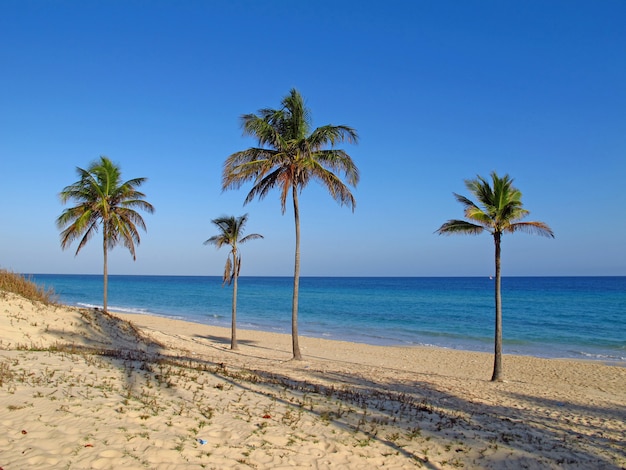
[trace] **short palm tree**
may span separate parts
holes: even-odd
[[[242,115],[243,134],[255,137],[260,145],[230,155],[225,162],[223,170],[223,189],[237,189],[250,180],[253,185],[245,200],[244,205],[257,197],[262,200],[275,186],[279,189],[282,213],[285,213],[287,199],[290,194],[293,203],[295,224],[295,254],[292,308],[292,337],[293,359],[298,360],[302,359],[298,339],[298,306],[300,263],[300,219],[298,195],[312,179],[321,183],[336,201],[349,206],[354,210],[355,200],[348,187],[336,173],[341,172],[349,185],[356,186],[359,180],[359,172],[351,157],[343,150],[334,148],[335,143],[344,142],[355,143],[359,140],[356,131],[345,125],[327,125],[311,130],[311,119],[310,112],[297,90],[293,89],[283,100],[279,109],[260,109],[257,114]]]
[[[241,256],[238,250],[238,245],[254,239],[264,238],[259,234],[252,234],[242,237],[247,219],[249,214],[245,214],[239,217],[229,216],[223,216],[211,221],[219,228],[220,233],[209,238],[204,244],[213,244],[219,249],[224,245],[228,245],[232,248],[226,262],[223,277],[223,285],[227,283],[233,285],[232,310],[231,333],[231,349],[237,351],[238,347],[236,333],[236,318],[237,298],[238,280],[241,264]]]
[[[136,260],[135,245],[141,243],[138,228],[147,230],[141,215],[134,209],[141,209],[150,213],[154,211],[153,205],[144,200],[146,195],[136,189],[146,181],[146,178],[137,178],[122,182],[120,167],[115,165],[106,157],[102,156],[99,160],[92,163],[87,169],[76,168],[80,179],[62,190],[59,196],[64,204],[70,201],[75,201],[77,205],[64,210],[57,220],[57,225],[61,230],[61,246],[64,250],[75,240],[80,239],[76,255],[102,226],[104,260],[103,275],[104,290],[103,299],[103,310],[107,312],[108,268],[108,251],[121,242],[129,250],[134,260]]]
[[[548,225],[542,222],[521,222],[529,213],[523,206],[521,199],[522,195],[520,191],[513,186],[513,180],[507,175],[501,178],[493,171],[491,177],[491,184],[485,179],[479,176],[475,179],[465,181],[466,188],[476,197],[478,204],[461,195],[454,193],[456,198],[464,207],[465,217],[469,220],[450,220],[443,224],[436,232],[441,235],[454,234],[464,234],[475,235],[487,231],[493,235],[495,247],[495,352],[493,373],[491,381],[502,381],[502,316],[501,293],[501,270],[500,266],[501,250],[501,238],[504,233],[525,232],[554,238],[554,234]]]

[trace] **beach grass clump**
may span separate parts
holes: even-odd
[[[50,288],[46,289],[38,285],[30,278],[4,269],[0,269],[0,295],[4,292],[10,292],[21,296],[32,301],[37,301],[47,305],[57,305],[56,293]]]
[[[12,381],[14,375],[8,363],[6,362],[0,362],[0,386],[2,386],[6,383]]]

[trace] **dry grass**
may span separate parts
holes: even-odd
[[[0,295],[4,292],[11,292],[19,295],[32,301],[38,301],[46,305],[57,305],[57,298],[52,288],[46,289],[34,283],[31,279],[19,274],[14,273],[0,268]]]

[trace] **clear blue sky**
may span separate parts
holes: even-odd
[[[147,227],[134,263],[127,250],[117,247],[108,263],[112,274],[221,275],[227,252],[201,243],[215,233],[212,217],[249,213],[248,230],[266,237],[243,246],[243,275],[292,275],[294,232],[292,211],[282,216],[277,192],[243,207],[248,188],[221,192],[221,169],[226,156],[256,144],[241,135],[239,116],[277,105],[293,86],[301,92],[313,114],[313,125],[346,124],[360,132],[360,145],[343,145],[362,171],[355,212],[340,206],[317,185],[306,187],[301,198],[303,275],[430,276],[483,276],[493,272],[493,244],[490,235],[442,237],[433,233],[446,220],[463,216],[452,192],[467,194],[463,180],[495,171],[513,176],[532,219],[547,222],[556,234],[555,240],[523,234],[505,236],[503,243],[503,275],[626,275],[626,3],[622,0],[486,1],[165,1],[62,1],[3,0],[0,5],[0,267],[26,273],[101,273],[101,242],[96,238],[75,258],[73,249],[61,251],[55,220],[64,208],[57,199],[60,190],[77,179],[75,170],[104,155],[121,165],[124,179],[148,177],[144,190],[157,212],[145,215]]]

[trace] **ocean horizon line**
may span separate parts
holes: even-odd
[[[377,278],[400,279],[471,279],[494,278],[495,275],[428,275],[416,276],[394,275],[300,275],[299,278],[326,278],[349,279],[366,279]],[[502,275],[501,278],[589,278],[626,278],[626,274],[621,275],[609,274],[572,274],[568,275]],[[217,277],[221,278],[223,274],[143,274],[137,273],[127,274],[115,273],[117,274],[108,273],[108,277],[115,276],[167,277]],[[26,276],[48,275],[61,276],[97,276],[102,277],[104,273],[69,273],[47,272],[24,272],[19,274]],[[293,278],[293,275],[239,275],[238,279],[247,278]]]

